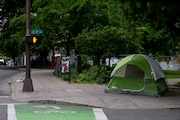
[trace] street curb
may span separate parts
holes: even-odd
[[[85,107],[100,108],[104,108],[102,107],[89,105],[83,104],[73,103],[61,101],[51,100],[38,100],[36,101],[29,101],[26,103],[31,104],[44,104],[57,105],[72,106],[80,106]],[[153,109],[180,109],[180,107],[169,107],[167,108],[150,108]]]
[[[34,101],[29,101],[26,103],[31,103],[44,104],[49,104],[62,105],[74,106],[78,106],[91,107],[98,108],[102,108],[102,107],[90,105],[84,104],[73,103],[61,101],[51,100],[38,100]]]

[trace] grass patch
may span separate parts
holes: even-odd
[[[180,70],[163,70],[164,74],[165,74],[166,78],[180,78]]]
[[[164,74],[165,74],[166,78],[180,78],[180,70],[163,70]],[[178,82],[173,86],[180,87],[180,82]]]

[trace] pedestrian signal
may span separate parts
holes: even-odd
[[[33,36],[32,43],[35,44],[37,43],[37,37],[35,36]]]
[[[41,41],[42,37],[37,35],[36,36],[32,36],[31,41],[32,44],[41,44]]]

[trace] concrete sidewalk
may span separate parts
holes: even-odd
[[[22,102],[37,101],[41,101],[59,104],[63,103],[74,104],[86,105],[105,108],[124,109],[145,109],[166,108],[180,108],[180,93],[173,90],[173,89],[169,91],[162,97],[138,96],[140,95],[118,94],[104,93],[105,85],[89,84],[70,84],[67,82],[61,80],[57,77],[53,75],[53,70],[33,69],[31,71],[31,76],[33,83],[34,91],[32,92],[24,92],[22,91],[23,87],[23,82],[16,82],[12,84],[12,99],[18,101]],[[25,73],[21,73],[12,77],[13,82],[14,81],[25,77]],[[180,81],[177,79],[176,81],[174,80],[175,82]],[[171,84],[175,84],[172,81]]]

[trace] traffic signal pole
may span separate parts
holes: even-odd
[[[32,92],[33,90],[33,85],[31,77],[31,73],[30,60],[30,49],[31,45],[28,41],[27,43],[28,40],[27,39],[31,39],[28,37],[31,37],[30,28],[30,8],[31,0],[26,0],[26,73],[26,77],[24,81],[23,90],[25,92]]]

